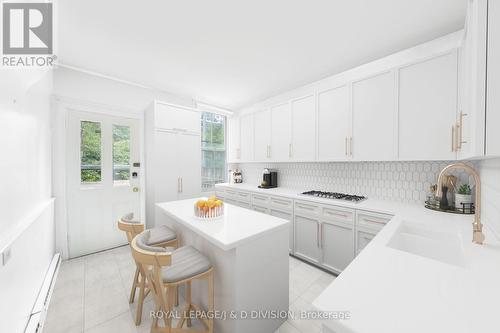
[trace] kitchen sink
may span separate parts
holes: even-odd
[[[425,225],[403,221],[387,244],[388,247],[422,257],[433,260],[452,265],[463,267],[465,266],[464,254],[459,235],[448,232],[441,231],[437,231]]]

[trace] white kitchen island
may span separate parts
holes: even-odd
[[[215,310],[220,311],[228,316],[226,320],[215,319],[214,332],[221,333],[243,333],[247,332],[272,333],[285,321],[289,303],[289,260],[288,256],[289,246],[289,221],[229,204],[225,204],[225,215],[210,222],[195,218],[193,206],[198,199],[190,199],[156,204],[162,213],[156,225],[166,225],[176,230],[181,245],[191,245],[208,257],[215,268]],[[206,307],[207,290],[205,284],[193,285],[193,301]],[[233,319],[228,317],[233,313],[239,318]],[[242,315],[249,315],[246,319],[241,318]],[[277,318],[264,318],[264,316],[272,316]],[[281,315],[275,316],[280,311]]]

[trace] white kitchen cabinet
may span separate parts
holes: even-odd
[[[270,160],[272,151],[271,142],[271,112],[270,108],[265,110],[256,112],[254,115],[255,132],[255,161],[261,162]]]
[[[199,196],[201,192],[201,177],[202,179],[201,170],[201,139],[199,134],[181,132],[177,134],[177,146],[176,144],[177,157],[176,161],[179,169],[178,173],[180,180],[180,187],[178,199],[186,199]],[[170,159],[170,163],[175,162]]]
[[[352,108],[353,126],[352,137],[349,143],[350,151],[355,161],[372,161],[397,160],[397,120],[395,78],[395,71],[388,71],[353,83],[352,86]]]
[[[271,161],[277,162],[290,161],[291,158],[292,138],[291,110],[289,102],[271,107],[271,127],[272,131],[271,136]]]
[[[399,159],[406,160],[451,160],[456,158],[456,135],[458,131],[456,125],[458,77],[458,56],[457,49],[449,52],[399,69]]]
[[[294,241],[295,247],[295,255],[311,262],[319,265],[321,257],[319,233],[320,223],[317,218],[308,217],[295,214],[294,216],[295,232],[295,237]]]
[[[322,251],[322,265],[328,269],[339,273],[343,271],[354,258],[354,225],[340,222],[336,222],[322,221],[320,229],[320,243]]]
[[[358,255],[364,248],[388,222],[392,219],[392,215],[377,213],[366,211],[358,210],[356,213],[356,237],[355,241],[356,247],[356,255]]]
[[[299,161],[310,161],[315,160],[316,144],[316,104],[315,95],[310,95],[298,99],[292,100],[291,104],[292,124],[292,133],[291,154],[292,160]]]
[[[318,160],[323,161],[337,161],[348,160],[350,156],[348,149],[348,145],[352,127],[351,117],[350,96],[350,89],[349,85],[345,85],[339,87],[324,91],[318,93],[318,131],[317,135],[318,149]]]
[[[158,219],[164,217],[157,212],[156,203],[195,197],[199,196],[201,192],[201,138],[200,113],[196,110],[180,106],[176,106],[156,101],[145,111],[145,152],[146,184],[146,222],[148,227],[153,227]]]
[[[240,121],[240,158],[242,162],[254,162],[254,119],[253,114],[246,114],[241,116]]]
[[[294,228],[293,217],[292,213],[279,210],[274,208],[270,208],[269,211],[270,215],[284,219],[290,221],[289,245],[289,252],[293,254],[294,252]]]
[[[227,159],[229,163],[234,162],[238,162],[240,159],[240,118],[236,116],[227,119],[228,126],[227,124],[227,133],[228,137],[227,144]]]
[[[491,156],[500,156],[500,132],[498,126],[500,123],[500,49],[500,5],[499,1],[490,0],[488,3],[488,33],[487,78],[487,94],[486,117],[487,121],[486,126],[486,155]]]

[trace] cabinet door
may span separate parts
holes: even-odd
[[[289,252],[292,253],[294,252],[294,234],[293,221],[293,217],[291,213],[289,213],[274,209],[270,208],[270,215],[290,221],[289,243]]]
[[[319,228],[320,225],[318,219],[307,218],[299,215],[295,215],[294,218],[295,243],[294,241],[295,249],[295,255],[300,257],[311,262],[318,264],[320,263],[320,251]]]
[[[348,141],[351,134],[351,124],[350,95],[349,86],[339,87],[318,93],[318,160],[325,161],[332,161],[345,160],[349,158],[348,151]]]
[[[165,202],[178,200],[180,188],[179,165],[173,161],[178,161],[177,146],[178,142],[177,133],[168,131],[156,130],[154,134],[155,138],[152,165],[149,169],[151,172],[145,176],[150,177],[148,183],[153,186],[147,189],[148,193],[153,193],[153,197],[148,195],[147,206],[147,220],[149,226],[153,226],[161,217],[160,213],[154,204],[161,202]],[[151,182],[154,178],[154,184]]]
[[[200,133],[200,112],[192,109],[179,106],[175,106],[157,102],[155,105],[155,127],[159,128],[168,129],[179,131],[187,131],[195,133]]]
[[[291,157],[291,112],[289,103],[285,103],[271,108],[271,129],[272,133],[271,138],[271,149],[272,161],[289,161]]]
[[[316,123],[315,96],[311,95],[306,97],[292,101],[291,103],[292,121],[292,140],[291,155],[293,160],[300,161],[311,161],[315,160],[316,142]]]
[[[356,255],[358,255],[375,236],[376,232],[369,231],[365,230],[360,230],[358,229],[356,233]]]
[[[270,213],[268,208],[254,205],[252,205],[252,209],[255,211],[260,212],[266,214]]]
[[[200,135],[197,135],[185,133],[180,133],[178,136],[178,140],[176,148],[177,150],[177,160],[170,160],[170,163],[179,165],[180,188],[179,199],[198,197],[201,193],[201,140]]]
[[[393,71],[390,71],[353,83],[352,88],[352,104],[353,130],[351,151],[355,160],[362,161],[372,161],[397,160],[397,122],[395,90],[395,75]]]
[[[254,118],[253,114],[249,114],[241,116],[240,129],[240,160],[246,162],[250,162],[254,161]]]
[[[449,160],[457,158],[454,151],[456,137],[453,135],[459,130],[455,127],[457,110],[458,65],[457,50],[422,62],[404,67],[399,70],[399,158],[405,160]]]
[[[255,130],[255,160],[259,162],[264,161],[268,161],[271,157],[271,112],[268,108],[267,110],[257,112],[254,114]]]
[[[499,62],[500,56],[500,6],[499,1],[488,1],[488,55],[487,74],[488,80],[487,87],[487,112],[486,116],[487,120],[486,125],[486,155],[490,156],[495,155],[500,155],[500,132],[498,126],[500,123],[500,98],[499,94],[500,88],[500,66]]]
[[[235,116],[228,119],[227,133],[228,135],[228,162],[237,162],[240,158],[240,118]]]
[[[322,265],[326,268],[341,273],[354,258],[354,233],[353,226],[348,224],[328,222],[323,221],[321,224],[321,236],[322,258]]]

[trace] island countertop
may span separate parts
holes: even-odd
[[[162,203],[156,205],[166,214],[170,217],[225,251],[235,248],[248,241],[281,228],[289,228],[290,221],[233,205],[224,203],[224,215],[219,218],[207,221],[198,218],[194,216],[194,206],[197,200],[206,198],[196,198]]]

